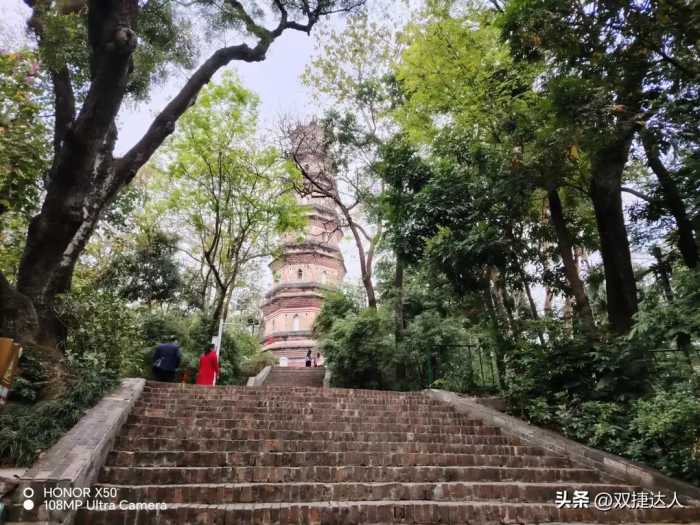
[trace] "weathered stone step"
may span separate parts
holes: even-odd
[[[250,387],[228,386],[214,388],[194,385],[158,384],[154,387],[147,384],[143,391],[145,396],[165,397],[183,399],[189,398],[216,399],[227,398],[232,400],[243,399],[290,399],[304,401],[323,399],[327,400],[348,402],[365,401],[371,403],[410,403],[439,405],[439,402],[427,396],[422,392],[402,392],[371,390],[337,389],[325,389],[321,391],[312,387],[267,386],[259,387]]]
[[[341,429],[331,430],[320,430],[313,428],[309,430],[291,429],[247,429],[220,427],[208,427],[162,426],[138,423],[130,421],[123,427],[122,434],[129,437],[177,438],[245,440],[330,440],[344,442],[366,441],[383,442],[431,442],[477,444],[519,444],[514,438],[503,436],[498,428],[482,426],[478,434],[456,433],[449,434],[421,432],[347,431]]]
[[[303,386],[322,387],[325,374],[325,368],[295,368],[273,367],[263,382],[265,386],[271,385],[282,386]]]
[[[316,423],[335,424],[354,423],[361,422],[365,424],[405,424],[413,426],[430,425],[434,426],[447,424],[454,425],[481,426],[482,421],[464,416],[451,415],[447,417],[428,417],[409,415],[400,416],[395,413],[384,415],[367,415],[363,416],[353,415],[344,416],[331,412],[301,414],[277,412],[241,413],[231,409],[223,411],[219,410],[201,410],[195,411],[179,410],[168,410],[145,408],[132,411],[132,417],[141,416],[164,418],[188,419],[197,418],[216,420],[234,419],[238,421],[276,421],[280,422],[295,421],[312,421]]]
[[[283,421],[269,420],[224,419],[187,417],[172,418],[141,415],[137,414],[129,417],[129,423],[169,427],[186,427],[190,428],[209,427],[215,427],[237,429],[304,430],[360,432],[364,431],[387,432],[405,432],[447,434],[461,433],[472,434],[494,434],[498,432],[497,427],[491,427],[483,425],[462,425],[454,423],[450,424],[435,424],[379,423],[356,420],[352,422],[346,422],[294,420]]]
[[[410,453],[332,452],[234,452],[191,452],[169,451],[131,451],[115,450],[110,453],[107,464],[111,466],[281,466],[289,467],[304,466],[485,466],[566,468],[572,465],[570,459],[556,456],[528,455],[517,456],[508,454],[497,455],[493,454]]]
[[[224,411],[234,410],[238,413],[249,413],[253,414],[268,413],[278,413],[321,414],[329,412],[350,416],[375,415],[383,415],[396,414],[395,409],[383,407],[379,408],[356,406],[352,406],[342,403],[298,403],[278,402],[274,403],[254,402],[241,402],[218,404],[203,402],[194,402],[184,401],[177,403],[170,401],[152,401],[146,402],[140,401],[135,404],[134,409],[164,409],[193,411],[191,410]],[[462,415],[448,407],[431,407],[427,408],[416,408],[409,410],[413,416],[428,416],[441,417]]]
[[[476,454],[547,455],[547,451],[539,447],[516,445],[444,443],[436,442],[395,442],[315,440],[229,440],[225,439],[157,438],[129,437],[123,436],[118,438],[115,446],[115,450],[138,451],[193,451],[224,452],[228,451],[253,452],[306,452],[311,451],[334,452],[428,453],[455,453]]]
[[[108,466],[103,469],[100,480],[104,483],[131,485],[158,484],[239,483],[263,482],[267,483],[316,482],[332,483],[337,482],[440,482],[451,481],[498,482],[503,481],[553,483],[557,482],[590,483],[600,482],[600,476],[596,471],[584,468],[551,468],[529,467],[525,468],[470,466],[424,466],[420,467],[368,466],[316,466],[294,467],[237,466],[217,467],[122,467]]]
[[[437,523],[461,524],[474,523],[489,525],[508,523],[532,523],[550,522],[573,523],[667,523],[675,521],[686,522],[700,518],[700,510],[685,508],[613,511],[603,512],[593,509],[558,509],[554,504],[534,503],[423,501],[356,501],[334,502],[227,504],[221,505],[189,504],[173,504],[157,513],[122,510],[95,512],[79,511],[76,523],[80,525],[96,525],[120,523],[155,523],[159,525],[182,524],[319,524],[327,525],[364,523],[376,525],[394,523],[428,524]]]
[[[571,494],[575,490],[585,490],[591,499],[598,493],[633,492],[640,489],[634,486],[596,483],[557,483],[463,482],[452,482],[415,483],[411,482],[377,483],[355,483],[351,482],[335,483],[245,483],[205,484],[166,485],[125,485],[97,484],[98,488],[105,488],[105,494],[115,492],[114,496],[106,501],[162,502],[169,503],[204,503],[215,501],[227,503],[341,501],[353,500],[360,501],[395,500],[472,501],[496,500],[513,502],[524,501],[551,503],[555,501],[557,492],[564,490]]]
[[[281,391],[279,394],[258,396],[249,394],[235,396],[216,394],[209,395],[188,393],[167,395],[156,393],[145,393],[140,401],[147,402],[160,402],[177,403],[181,402],[216,403],[239,403],[278,404],[282,403],[291,404],[313,404],[317,401],[332,404],[342,404],[354,408],[361,408],[365,405],[369,408],[392,408],[397,407],[413,409],[422,408],[426,409],[435,408],[446,408],[437,402],[423,397],[412,399],[379,399],[355,397],[343,397],[311,396],[307,394],[297,395],[290,393],[285,396]]]

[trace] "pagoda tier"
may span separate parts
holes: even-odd
[[[297,198],[306,208],[307,226],[303,234],[285,234],[281,240],[281,253],[269,264],[273,274],[274,285],[266,295],[262,308],[264,317],[263,338],[263,350],[271,352],[290,367],[305,367],[305,356],[310,349],[315,356],[317,349],[312,334],[313,324],[322,306],[325,292],[337,287],[347,272],[339,246],[342,235],[333,199],[313,191],[313,184],[306,184],[307,190]],[[335,182],[329,176],[330,170],[324,155],[318,127],[312,124],[303,128],[306,142],[304,148],[297,151],[296,160],[301,162],[306,173],[314,174],[315,179],[325,188],[334,187]]]

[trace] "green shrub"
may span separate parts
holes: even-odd
[[[107,291],[79,289],[63,296],[59,310],[59,317],[66,327],[68,335],[65,344],[65,352],[68,357],[79,359],[88,354],[96,358],[100,366],[122,376],[144,376],[144,353],[148,348],[147,342],[143,339],[138,312],[127,305],[124,300]]]
[[[381,310],[366,309],[358,314],[350,313],[344,318],[335,320],[327,334],[320,340],[319,345],[325,357],[327,365],[331,369],[334,386],[345,387],[378,389],[391,387],[393,372],[390,365],[394,344],[390,336],[392,326],[389,317]]]
[[[559,422],[564,434],[580,442],[585,443],[593,447],[603,449],[616,454],[623,454],[631,438],[629,424],[629,413],[624,404],[612,402],[589,401],[578,404],[574,403],[561,402],[556,408],[554,413]]]
[[[625,451],[629,457],[652,465],[669,475],[678,477],[700,486],[700,400],[695,392],[685,386],[680,386],[673,391],[657,391],[649,398],[636,401],[632,406],[630,426],[631,439]]]
[[[103,357],[89,354],[80,359],[74,359],[70,368],[70,385],[64,398],[48,401],[44,401],[31,405],[15,403],[9,405],[0,416],[0,464],[10,466],[30,466],[41,452],[49,448],[66,432],[76,424],[85,411],[94,405],[117,384],[116,374],[99,366]]]
[[[267,366],[273,366],[278,364],[278,360],[274,355],[269,352],[259,352],[248,358],[241,363],[241,372],[244,377],[251,377],[256,375],[262,371]]]

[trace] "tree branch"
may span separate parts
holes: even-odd
[[[631,194],[647,202],[654,202],[655,199],[649,195],[635,189],[627,187],[621,187],[620,190],[627,193]]]

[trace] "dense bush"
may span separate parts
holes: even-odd
[[[659,391],[649,398],[636,401],[631,412],[630,430],[631,438],[624,452],[631,458],[651,464],[670,475],[685,479],[696,485],[700,485],[700,401],[697,390],[692,390],[686,385],[679,385],[671,391]]]
[[[334,386],[361,388],[386,388],[390,381],[393,344],[390,336],[391,328],[390,319],[381,311],[367,309],[359,313],[349,312],[342,318],[336,319],[319,343],[326,360],[326,365],[331,369]]]
[[[425,388],[449,374],[453,384],[458,384],[457,376],[453,373],[464,357],[462,351],[467,336],[460,320],[453,317],[446,317],[434,310],[427,310],[417,314],[410,320],[398,344],[395,337],[395,328],[391,310],[385,307],[361,310],[353,299],[341,293],[334,293],[328,297],[317,319],[314,330],[320,341],[320,347],[332,372],[332,381],[335,386],[403,390],[413,390]],[[467,386],[467,380],[463,378],[461,386]],[[460,370],[467,376],[463,365]]]
[[[687,368],[679,368],[660,359],[648,358],[649,376],[643,382],[638,374],[647,368],[634,363],[640,353],[639,344],[632,347],[629,341],[617,340],[587,348],[575,340],[561,341],[543,347],[539,345],[521,345],[509,361],[509,373],[505,393],[511,411],[535,424],[551,428],[585,444],[649,464],[672,476],[700,484],[700,401],[698,397],[698,378]]]
[[[59,312],[59,317],[66,327],[68,333],[64,349],[67,356],[79,359],[88,353],[99,362],[99,366],[121,376],[142,376],[144,372],[144,353],[149,346],[142,336],[141,322],[137,310],[127,307],[123,300],[111,292],[84,288],[63,296]]]
[[[94,405],[109,391],[117,385],[116,373],[104,368],[101,355],[87,354],[73,360],[70,367],[69,387],[65,396],[59,399],[39,402],[33,405],[18,403],[9,404],[0,416],[0,465],[15,466],[30,466],[40,453],[51,446],[78,421],[85,411]]]
[[[271,352],[257,352],[241,362],[241,371],[244,378],[255,376],[263,370],[267,366],[273,366],[278,364],[278,360]]]

